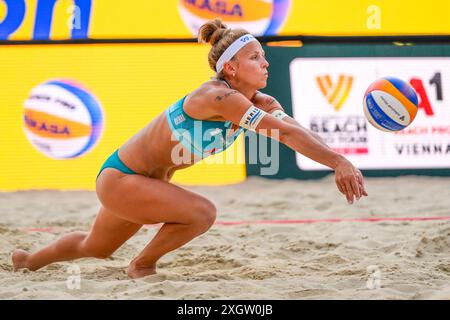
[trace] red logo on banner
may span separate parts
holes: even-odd
[[[427,115],[431,116],[435,114],[434,113],[426,92],[425,88],[424,88],[422,80],[417,78],[412,78],[410,81],[411,86],[414,87],[415,90],[419,96],[419,105],[418,107],[423,109]]]

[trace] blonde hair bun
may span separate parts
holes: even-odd
[[[212,46],[219,41],[222,37],[224,32],[228,29],[226,25],[222,23],[222,20],[218,18],[215,19],[207,22],[200,27],[198,33],[198,42],[201,43],[210,43]]]

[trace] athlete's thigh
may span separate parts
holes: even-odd
[[[197,194],[165,181],[151,178],[136,174],[132,175],[123,175],[118,178],[114,178],[115,173],[110,172],[106,175],[98,179],[104,179],[100,182],[105,185],[97,188],[97,193],[102,204],[107,208],[113,211],[122,218],[133,222],[142,224],[161,223],[190,223],[199,215],[209,211],[215,211],[214,205],[207,199]]]
[[[99,253],[106,253],[106,255],[112,254],[116,250],[139,230],[142,226],[141,224],[137,224],[123,219],[102,206],[101,207],[95,221],[92,226],[90,232],[85,240],[85,245],[88,250]]]

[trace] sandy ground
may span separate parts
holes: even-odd
[[[163,257],[159,263],[159,274],[136,280],[129,279],[125,272],[128,263],[145,245],[157,231],[156,227],[143,228],[111,257],[105,260],[85,259],[64,263],[55,263],[36,272],[22,271],[12,272],[9,252],[18,247],[33,251],[46,245],[67,231],[88,230],[98,210],[99,203],[94,192],[27,191],[0,194],[0,299],[443,299],[450,299],[450,220],[362,222],[320,222],[305,224],[273,224],[216,225],[208,232],[179,249]],[[419,217],[450,216],[450,178],[408,177],[381,179],[365,179],[370,196],[350,207],[338,192],[331,176],[320,181],[270,180],[251,178],[243,184],[219,187],[188,187],[212,200],[219,207],[218,221],[245,221],[345,218]],[[52,227],[47,231],[34,231],[30,228]]]

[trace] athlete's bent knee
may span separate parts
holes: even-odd
[[[213,203],[209,201],[203,201],[199,207],[199,208],[196,215],[195,222],[198,225],[202,227],[200,228],[204,231],[208,230],[214,223],[216,219],[217,211],[217,209]]]

